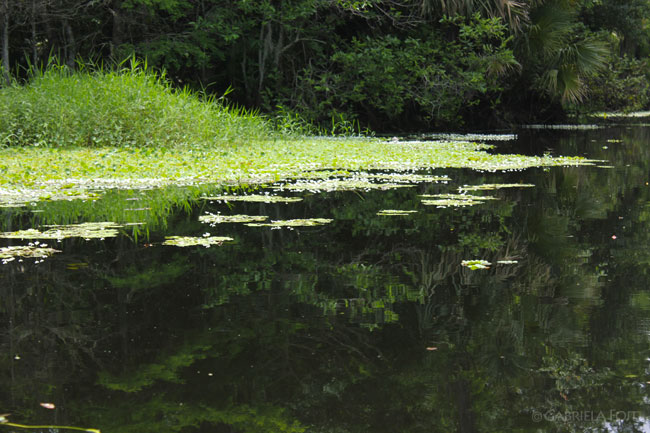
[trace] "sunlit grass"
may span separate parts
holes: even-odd
[[[252,112],[225,104],[221,99],[202,96],[186,89],[174,89],[164,76],[148,70],[145,65],[133,60],[129,67],[112,70],[95,68],[72,72],[65,67],[52,66],[42,72],[35,72],[33,78],[23,86],[16,85],[0,89],[0,145],[53,147],[72,146],[129,146],[166,147],[171,145],[234,144],[244,141],[269,137],[271,130],[264,119]]]

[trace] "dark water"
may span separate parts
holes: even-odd
[[[498,151],[578,155],[607,160],[613,168],[590,167],[539,169],[505,173],[479,173],[468,170],[435,170],[452,178],[450,184],[421,184],[414,188],[368,192],[304,193],[301,203],[267,204],[167,201],[146,233],[103,240],[66,239],[55,247],[64,251],[36,264],[32,258],[0,265],[0,413],[10,413],[9,421],[27,425],[62,425],[95,428],[105,432],[316,432],[321,433],[650,431],[648,416],[650,373],[650,128],[628,126],[594,131],[521,131],[517,143],[499,143]],[[458,185],[487,183],[535,183],[535,188],[502,189],[491,193],[501,199],[457,210],[422,206],[417,194],[455,192]],[[231,223],[210,228],[196,219],[205,213],[268,215],[273,219],[334,218],[331,225],[277,230]],[[4,209],[0,215],[4,230],[24,228],[58,219],[79,223],[101,205],[82,212],[73,202],[35,214],[23,209]],[[159,245],[166,235],[201,235],[205,232],[236,238],[223,246],[180,248]],[[464,259],[484,259],[494,263],[489,269],[473,271],[459,265]],[[381,209],[418,209],[410,216],[376,216]],[[133,193],[115,193],[113,200],[132,198]],[[0,432],[27,430],[0,424]],[[497,265],[503,259],[517,260],[515,264]],[[26,242],[1,240],[2,246]],[[55,404],[55,410],[40,406],[44,402]]]

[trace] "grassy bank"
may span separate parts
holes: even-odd
[[[232,144],[251,139],[263,139],[271,133],[271,129],[262,118],[242,109],[225,105],[220,99],[202,98],[194,92],[174,89],[164,77],[147,70],[144,66],[132,61],[133,66],[116,70],[84,69],[73,73],[64,67],[51,67],[45,71],[35,73],[29,83],[0,89],[0,145],[55,147],[85,146],[92,147],[106,146],[165,147],[172,145]]]
[[[203,100],[193,92],[173,90],[163,79],[139,67],[115,72],[89,71],[72,74],[63,69],[54,69],[39,75],[27,85],[0,89],[0,135],[4,147],[0,149],[0,205],[18,205],[35,201],[93,197],[92,191],[111,189],[146,188],[180,185],[245,183],[256,184],[312,176],[314,170],[330,170],[357,171],[379,169],[397,171],[443,168],[471,168],[481,170],[508,170],[542,166],[581,164],[586,161],[575,158],[532,157],[488,154],[482,144],[455,141],[403,142],[361,138],[326,138],[290,136],[271,129],[263,119],[250,113],[229,108],[217,100]]]

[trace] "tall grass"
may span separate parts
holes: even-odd
[[[63,66],[50,66],[46,70],[35,72],[26,85],[14,85],[0,89],[0,146],[37,145],[57,147],[70,146],[149,146],[233,144],[246,141],[265,139],[274,133],[267,122],[253,112],[225,104],[221,98],[205,97],[186,89],[175,90],[163,75],[152,72],[142,63],[131,59],[130,66],[110,70],[100,67],[84,67],[74,72]]]

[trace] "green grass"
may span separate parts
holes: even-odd
[[[74,73],[64,67],[53,66],[42,72],[35,73],[32,79],[24,86],[16,85],[0,89],[0,146],[28,146],[65,147],[75,146],[158,147],[207,144],[235,144],[244,140],[266,138],[272,131],[264,119],[246,110],[226,105],[219,99],[204,97],[185,89],[175,91],[163,75],[153,73],[133,59],[132,67],[113,70],[92,69],[84,68]]]
[[[29,83],[0,89],[0,206],[22,205],[26,203],[78,198],[92,200],[107,189],[145,189],[172,186],[215,184],[257,184],[304,177],[316,180],[327,173],[314,177],[316,170],[337,170],[341,172],[376,170],[407,171],[443,168],[471,168],[481,170],[511,170],[542,166],[588,164],[583,159],[488,154],[485,145],[460,141],[416,142],[401,142],[367,138],[328,138],[306,137],[271,128],[263,118],[247,111],[230,107],[217,99],[206,99],[188,90],[174,90],[165,79],[137,65],[115,71],[86,69],[73,73],[64,68],[54,67],[36,75]]]

